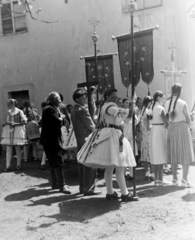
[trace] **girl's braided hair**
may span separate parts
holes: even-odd
[[[153,98],[152,111],[157,101],[158,97],[163,97],[164,95],[164,93],[160,91],[158,91],[154,93]],[[153,117],[154,116],[151,116],[151,120]]]
[[[182,85],[180,83],[176,83],[172,86],[171,91],[172,89],[171,99],[170,99],[168,111],[166,115],[166,116],[168,120],[170,116],[171,119],[174,119],[176,115],[175,109],[176,107],[177,102],[180,96],[182,88]],[[173,108],[171,112],[170,111],[173,101],[173,96],[177,96],[174,102]]]

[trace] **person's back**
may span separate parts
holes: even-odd
[[[89,136],[92,132],[94,130],[95,126],[89,114],[88,110],[81,106],[77,104],[76,103],[71,113],[71,119],[73,127],[77,141],[78,150],[80,149],[85,142],[85,138]]]
[[[186,102],[179,98],[178,97],[177,103],[174,110],[175,111],[175,115],[174,119],[170,118],[169,121],[172,122],[176,122],[185,121],[184,109],[184,105],[186,108],[187,106]],[[168,100],[165,104],[165,111],[168,112],[169,105],[171,100]],[[174,96],[172,102],[172,104],[170,108],[170,113],[173,109],[175,100],[176,100],[176,96]]]

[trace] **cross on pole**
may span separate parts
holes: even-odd
[[[175,58],[174,49],[178,49],[175,47],[174,48],[174,43],[171,43],[171,47],[168,48],[171,49],[171,61],[174,62]]]

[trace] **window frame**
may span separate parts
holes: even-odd
[[[15,0],[10,0],[10,2],[8,3],[9,2],[2,4],[5,5],[3,4],[10,4],[11,13],[10,11],[10,13],[11,17],[2,19],[2,11],[0,11],[1,19],[1,35],[2,37],[6,37],[20,34],[26,33],[28,32],[27,19],[27,14],[25,13],[21,13],[21,15],[19,14],[14,13],[14,4],[18,4],[19,3]],[[3,31],[3,21],[8,20],[10,20],[11,18],[12,22],[13,31],[12,33],[4,34]],[[24,21],[26,26],[26,29],[23,31],[21,31],[17,32],[15,21],[15,20],[20,17],[24,17]]]

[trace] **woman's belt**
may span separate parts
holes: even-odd
[[[155,124],[151,124],[154,125],[164,125],[164,123],[153,123]]]
[[[119,138],[119,151],[122,152],[123,152],[123,142],[124,136],[122,127],[112,124],[107,124],[109,125],[105,126],[106,129],[106,127],[110,128],[114,128],[121,131],[122,134],[121,135]]]
[[[121,126],[118,126],[113,124],[109,124],[105,127],[112,128],[114,128],[118,130],[121,130],[123,133],[123,130]]]

